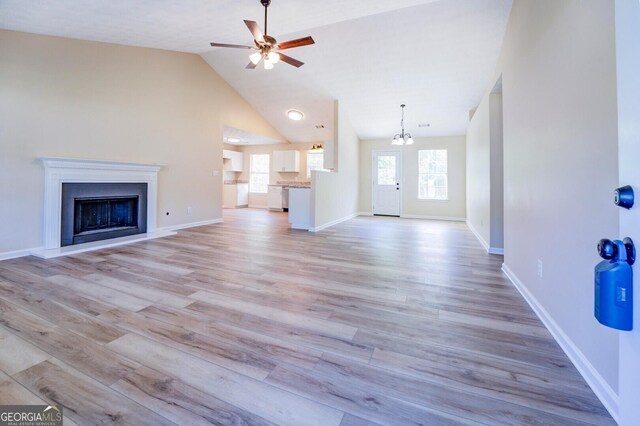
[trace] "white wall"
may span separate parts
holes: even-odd
[[[490,247],[493,252],[499,252],[503,250],[504,246],[503,220],[504,206],[504,178],[503,155],[503,104],[502,93],[492,93],[490,96],[490,117],[491,139],[490,162],[490,177],[491,185],[490,194],[491,206],[490,229]]]
[[[619,209],[620,225],[619,237],[629,236],[638,244],[640,240],[640,202],[637,198],[640,194],[640,113],[640,2],[627,0],[616,0],[616,39],[618,98],[618,114],[620,185],[632,185],[636,195],[636,206],[630,210]],[[640,417],[640,293],[638,282],[640,262],[634,266],[635,281],[634,298],[634,330],[630,332],[620,332],[619,394],[620,403],[619,425],[624,426],[636,426]]]
[[[165,164],[159,175],[158,226],[163,227],[221,218],[222,173],[214,177],[212,171],[222,171],[222,128],[226,125],[275,138],[283,138],[197,55],[130,47],[5,31],[0,31],[0,169],[0,254],[41,246],[43,230],[43,168],[35,157],[52,156]],[[192,207],[192,215],[185,213],[188,206]]]
[[[334,146],[336,150],[336,172],[312,172],[311,209],[312,213],[311,228],[320,229],[356,215],[358,211],[359,146],[359,140],[349,120],[340,105],[336,101],[335,108]]]
[[[487,93],[483,98],[472,116],[467,131],[466,140],[467,174],[466,178],[467,190],[466,206],[467,212],[467,223],[487,250],[494,253],[500,253],[504,247],[503,238],[503,130],[502,93]]]
[[[618,184],[618,174],[615,35],[614,26],[614,2],[607,0],[538,0],[534,1],[516,0],[511,12],[497,74],[502,74],[504,111],[505,241],[505,268],[531,300],[597,394],[614,414],[617,410],[618,370],[618,333],[600,325],[593,316],[593,267],[599,260],[595,247],[599,238],[616,236],[618,232],[618,212],[612,201],[612,191]],[[537,259],[543,261],[543,277],[537,275]]]
[[[372,208],[372,151],[377,150],[401,150],[402,162],[402,183],[401,187],[402,197],[401,215],[460,220],[464,220],[466,213],[465,199],[466,195],[466,185],[465,140],[464,136],[446,137],[416,138],[414,145],[404,146],[391,146],[391,139],[375,140],[364,140],[360,142],[360,160],[359,211],[370,213]],[[418,151],[425,149],[446,149],[448,158],[448,201],[418,199]]]
[[[488,93],[482,100],[475,111],[467,129],[466,142],[467,171],[466,178],[467,190],[466,205],[467,223],[487,249],[489,248],[491,207],[490,203],[491,185],[491,177],[490,168],[491,164],[490,149],[491,138],[490,119],[490,97]]]

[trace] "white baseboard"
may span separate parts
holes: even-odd
[[[31,253],[40,250],[44,247],[34,247],[34,248],[18,250],[14,251],[4,252],[0,253],[0,261],[12,259],[31,255]]]
[[[479,241],[483,247],[484,247],[488,254],[504,255],[504,248],[494,247],[490,247],[488,243],[485,241],[481,235],[473,226],[467,219],[466,224]]]
[[[466,221],[466,218],[460,217],[435,216],[427,215],[402,214],[401,214],[399,218],[413,219],[434,220],[449,221],[453,221],[462,222]],[[374,214],[370,211],[366,212],[358,212],[356,216],[374,216]]]
[[[262,209],[268,209],[268,206],[264,205],[255,205],[249,204],[248,206],[249,208]]]
[[[358,216],[358,213],[354,213],[352,214],[344,217],[327,223],[319,226],[317,227],[311,227],[309,228],[309,232],[318,232],[325,229]]]
[[[451,221],[462,222],[466,221],[466,218],[460,217],[435,216],[425,215],[403,214],[400,215],[401,218],[414,219],[430,220]]]
[[[204,221],[182,224],[170,226],[159,228],[159,230],[164,231],[173,231],[200,226],[202,226],[214,224],[223,223],[223,218],[218,218]]]
[[[167,230],[159,230],[149,233],[139,234],[98,241],[50,249],[39,248],[28,254],[44,259],[48,259],[71,255],[108,248],[154,239],[175,235],[177,233]]]
[[[608,384],[593,366],[582,352],[564,332],[561,328],[507,265],[503,263],[502,268],[503,271],[528,303],[546,327],[588,384],[616,422],[618,421],[618,413],[619,399],[617,394]]]

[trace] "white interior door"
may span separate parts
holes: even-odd
[[[372,200],[373,202],[372,211],[374,215],[379,215],[400,216],[401,192],[400,187],[401,169],[401,155],[400,151],[374,151],[372,169],[373,169]]]

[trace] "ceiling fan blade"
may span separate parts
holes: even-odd
[[[302,62],[298,60],[286,55],[282,53],[278,53],[279,57],[280,55],[280,60],[298,68],[305,64]]]
[[[264,37],[262,32],[260,28],[257,23],[257,22],[254,21],[244,20],[245,23],[248,28],[257,42],[264,43]]]
[[[254,47],[250,46],[241,45],[231,44],[222,43],[218,43],[210,42],[211,46],[214,47],[234,48],[250,49],[254,49]]]
[[[292,40],[286,41],[278,44],[277,48],[280,50],[295,48],[313,44],[315,43],[312,37],[308,36],[303,38]]]
[[[246,67],[244,68],[247,69],[255,69],[257,65],[250,61]]]

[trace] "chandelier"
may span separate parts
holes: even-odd
[[[413,145],[414,141],[410,133],[405,133],[404,128],[404,112],[405,104],[401,104],[402,111],[401,128],[401,133],[394,136],[392,143],[392,145]]]

